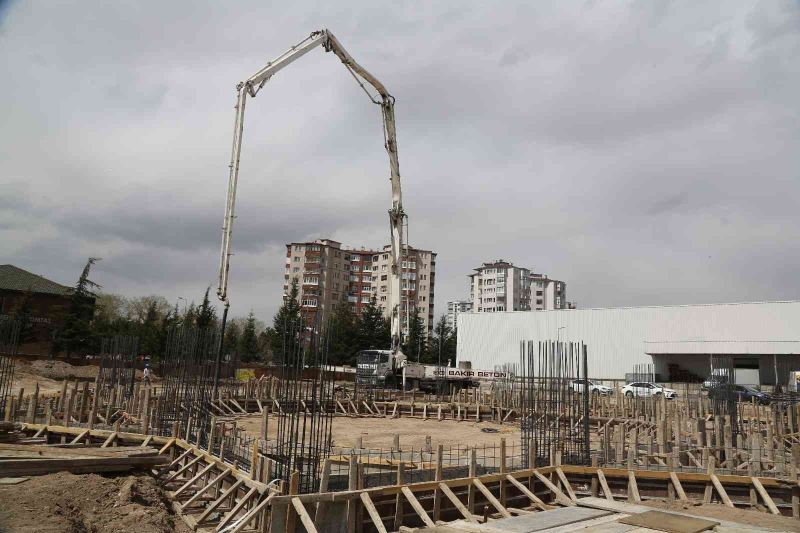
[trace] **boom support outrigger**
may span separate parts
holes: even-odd
[[[273,75],[318,46],[322,46],[326,52],[333,52],[341,61],[374,103],[380,105],[382,111],[385,146],[389,159],[392,202],[389,217],[391,236],[391,251],[393,262],[391,274],[391,293],[395,299],[390,315],[391,331],[391,352],[401,356],[402,333],[399,302],[401,302],[400,274],[403,250],[403,223],[407,217],[403,209],[395,126],[394,98],[386,89],[382,83],[354,60],[332,33],[324,29],[314,32],[308,37],[279,56],[250,77],[237,85],[236,113],[226,206],[222,229],[222,242],[220,255],[218,297],[224,304],[222,327],[224,331],[229,305],[228,284],[236,194],[238,178],[245,107],[248,95],[254,98]],[[365,81],[378,92],[378,97],[373,96],[365,86]],[[218,368],[221,354],[222,341],[220,341],[220,352],[217,363]],[[219,380],[217,371],[215,383]]]

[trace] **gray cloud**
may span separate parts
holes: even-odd
[[[108,291],[199,299],[206,286],[214,284],[232,128],[235,84],[314,29],[328,26],[361,63],[377,75],[396,97],[401,170],[412,244],[439,251],[436,309],[441,313],[447,300],[466,297],[466,275],[482,261],[501,257],[568,281],[570,299],[593,306],[800,298],[797,203],[799,184],[800,7],[788,0],[773,2],[701,3],[516,2],[496,4],[449,2],[420,6],[400,3],[299,6],[241,3],[234,9],[216,2],[112,4],[6,2],[0,13],[0,69],[11,74],[0,87],[0,97],[7,104],[0,130],[0,258],[71,285],[88,255],[101,256],[95,275]],[[332,55],[316,50],[277,76],[248,104],[230,291],[235,315],[252,309],[267,321],[279,302],[285,241],[328,236],[359,247],[387,243],[388,173],[378,112]]]

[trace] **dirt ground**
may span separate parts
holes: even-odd
[[[469,445],[474,446],[498,444],[501,437],[505,437],[508,445],[518,444],[520,440],[520,428],[507,424],[500,425],[492,422],[458,422],[450,420],[424,420],[413,418],[362,418],[334,417],[332,431],[333,445],[343,447],[354,446],[357,437],[362,436],[364,448],[391,448],[394,436],[399,433],[401,446],[421,447],[425,445],[425,436],[431,436],[433,445]],[[259,435],[261,424],[261,415],[254,415],[249,417],[239,419],[239,427],[254,435]],[[277,417],[270,416],[268,430],[269,436],[274,437],[277,432]],[[482,432],[482,428],[495,429],[497,433]]]
[[[67,472],[36,477],[17,485],[0,485],[0,531],[14,533],[81,533],[85,532],[102,533],[163,533],[172,532],[187,533],[191,531],[179,517],[174,515],[169,503],[153,478],[146,475],[137,475],[114,477],[104,477],[96,474],[76,475]]]
[[[800,524],[797,519],[789,517],[772,515],[755,510],[741,509],[732,509],[721,504],[695,504],[691,502],[649,500],[641,503],[641,505],[671,511],[680,512],[706,518],[724,520],[781,531],[800,531]]]
[[[25,389],[26,394],[33,391],[38,382],[41,393],[49,395],[59,392],[62,388],[63,380],[85,379],[89,378],[93,379],[98,375],[99,367],[94,365],[75,365],[59,360],[42,359],[30,361],[16,357],[11,394],[17,394],[21,387]],[[136,370],[137,379],[142,380],[142,371]],[[153,375],[153,381],[158,382],[157,376]]]

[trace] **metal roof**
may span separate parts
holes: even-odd
[[[0,265],[0,290],[27,291],[40,294],[47,294],[63,296],[71,294],[72,288],[60,284],[10,264]]]

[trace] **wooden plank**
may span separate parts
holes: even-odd
[[[713,484],[720,496],[722,500],[725,505],[731,508],[735,507],[727,494],[727,493],[719,480],[716,475],[712,474],[711,473],[710,477]]]
[[[638,486],[635,475],[633,471],[629,471],[628,475],[629,481],[628,489],[629,493],[629,497],[635,502],[640,502],[642,501],[639,493]]]
[[[118,433],[116,432],[112,432],[104,442],[101,446],[101,448],[106,448],[110,446],[117,438],[118,437]]]
[[[204,468],[196,475],[185,483],[185,484],[175,491],[173,496],[176,497],[182,493],[187,489],[196,483],[199,479],[217,465],[209,464]]]
[[[556,473],[561,481],[562,485],[565,487],[570,498],[573,502],[577,500],[577,498],[572,488],[563,471],[560,467],[556,467]]]
[[[507,518],[511,518],[511,514],[497,499],[489,490],[478,478],[474,478],[472,481],[475,486],[503,517]]]
[[[193,459],[174,472],[167,478],[162,482],[165,484],[176,479],[178,476],[186,471],[195,464],[202,460],[202,456],[198,456]]]
[[[688,499],[680,481],[678,477],[675,472],[670,472],[670,479],[674,486],[680,500],[684,501],[688,501]]]
[[[240,512],[253,496],[257,494],[258,490],[254,487],[253,487],[236,503],[230,511],[225,514],[218,524],[216,530],[218,532],[224,530],[226,525]]]
[[[555,496],[557,501],[563,505],[570,506],[574,506],[575,502],[573,501],[567,496],[555,485],[548,479],[537,470],[534,470],[533,473],[539,481],[543,483]]]
[[[409,502],[416,513],[425,524],[429,527],[435,527],[435,524],[431,518],[429,517],[424,509],[411,490],[407,486],[403,486],[401,490],[403,494]]]
[[[169,450],[172,446],[174,446],[176,442],[176,438],[172,438],[159,450],[159,454],[162,454]]]
[[[232,486],[221,494],[215,501],[208,505],[202,514],[197,519],[197,523],[199,524],[203,522],[225,501],[233,494],[237,491],[243,482],[243,479],[237,479]]]
[[[262,501],[247,513],[242,519],[238,521],[233,529],[229,529],[227,533],[238,533],[242,531],[257,515],[260,512],[268,505],[269,505],[274,495],[271,495]]]
[[[662,531],[667,531],[671,533],[699,533],[711,529],[721,524],[719,522],[700,518],[667,513],[656,511],[648,511],[640,514],[635,514],[619,520],[618,523],[636,526],[653,530]]]
[[[297,497],[292,499],[292,504],[300,518],[303,525],[306,529],[307,533],[318,533],[313,521],[311,518],[304,505]]]
[[[193,503],[209,490],[218,484],[226,477],[231,473],[230,469],[225,469],[223,472],[199,490],[186,501],[181,507],[181,511],[185,510]]]
[[[603,470],[598,468],[596,472],[598,478],[605,497],[608,501],[614,501],[613,495],[609,487]]]
[[[145,447],[149,446],[150,442],[153,440],[154,436],[152,435],[147,435],[147,436],[142,442],[140,445],[141,447]]]
[[[448,486],[444,483],[438,483],[441,490],[450,501],[462,515],[467,520],[474,523],[477,523],[477,521],[462,502],[458,498]]]
[[[70,442],[70,444],[77,444],[82,440],[89,434],[91,430],[90,429],[86,429],[83,431]]]
[[[753,484],[772,514],[777,515],[781,514],[774,502],[770,496],[765,489],[763,485],[757,477],[752,477]]]
[[[521,492],[525,495],[538,507],[542,510],[547,510],[552,508],[546,505],[538,496],[528,489],[525,485],[509,474],[505,477],[509,481]]]
[[[373,524],[379,533],[388,533],[384,525],[380,515],[377,510],[368,493],[363,492],[359,495],[361,500],[368,513]]]

